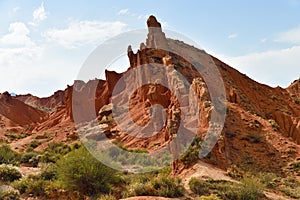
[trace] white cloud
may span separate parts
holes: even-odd
[[[298,27],[282,33],[280,34],[279,35],[276,40],[277,41],[281,42],[285,42],[295,44],[300,44],[300,27]]]
[[[231,66],[244,73],[255,80],[269,85],[275,87],[279,85],[282,87],[287,87],[294,80],[300,78],[300,66],[299,62],[300,52],[300,46],[293,47],[279,50],[266,51],[266,52],[253,53],[241,56],[235,57],[229,57],[222,55],[216,56]]]
[[[233,39],[238,37],[238,34],[230,34],[229,36],[228,34],[228,39]]]
[[[129,9],[121,9],[118,13],[118,15],[126,15],[130,14]]]
[[[30,33],[29,29],[27,27],[24,23],[20,22],[14,22],[16,23],[11,23],[8,29],[9,33],[5,35],[0,38],[0,66],[4,66],[8,67],[13,66],[15,62],[21,61],[26,62],[26,60],[31,59],[35,57],[39,57],[41,53],[41,48],[36,45],[31,39],[29,35]]]
[[[68,27],[64,29],[51,29],[47,31],[43,34],[47,39],[47,40],[58,44],[64,47],[69,48],[73,48],[89,44],[93,44],[98,43],[108,38],[118,34],[125,30],[127,25],[123,23],[118,21],[112,22],[90,21],[80,21],[78,22],[74,22],[70,23]]]
[[[43,20],[47,19],[47,13],[44,6],[44,5],[43,1],[42,3],[39,7],[34,10],[32,16],[33,16],[33,20],[32,22],[28,22],[29,25],[36,26],[42,21],[45,21]]]
[[[9,32],[9,33],[0,38],[0,43],[2,47],[7,46],[7,47],[18,46],[34,46],[34,44],[30,38],[29,35],[30,31],[29,30],[25,24],[21,22],[14,22],[16,23],[11,23],[8,30]]]
[[[7,91],[5,90],[14,91],[18,88],[24,89],[28,86],[27,84],[33,76],[36,73],[40,66],[35,64],[37,61],[41,61],[41,59],[43,52],[43,48],[36,45],[34,41],[30,37],[30,31],[24,23],[20,22],[14,22],[16,23],[11,23],[8,29],[8,33],[4,36],[0,36],[0,92]]]

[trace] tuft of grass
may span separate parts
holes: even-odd
[[[170,168],[165,168],[167,169],[164,169],[159,172],[150,172],[152,173],[133,175],[129,176],[126,185],[127,185],[126,190],[123,194],[123,198],[125,198],[135,196],[157,196],[173,198],[177,197],[181,197],[183,196],[185,191],[183,186],[181,184],[181,179],[168,176],[170,172]]]
[[[275,131],[278,130],[279,130],[280,127],[277,122],[273,119],[269,119],[268,121]]]

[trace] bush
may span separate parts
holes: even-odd
[[[71,147],[66,144],[65,144],[61,142],[52,142],[54,143],[50,143],[41,156],[41,157],[40,161],[44,163],[55,163],[64,155],[68,154],[72,149]],[[76,147],[78,147],[79,148],[81,146],[76,145]]]
[[[160,174],[160,176],[155,178],[152,176],[155,175],[151,173],[148,175],[136,175],[134,180],[129,183],[129,185],[127,193],[124,197],[137,196],[159,196],[172,198],[175,197],[179,197],[183,196],[185,191],[183,186],[181,184],[181,180],[178,178],[167,177],[167,176]]]
[[[41,173],[41,178],[45,180],[56,180],[57,178],[57,169],[55,165],[53,164],[49,164]]]
[[[116,198],[114,196],[110,195],[102,195],[96,200],[116,200]]]
[[[160,196],[173,198],[176,197],[180,197],[184,195],[184,188],[181,184],[181,180],[178,178],[174,178],[162,176],[154,180],[153,185],[152,183],[153,188],[157,190],[157,195]]]
[[[81,148],[71,152],[57,162],[57,167],[58,179],[66,189],[74,191],[78,191],[84,194],[89,195],[94,195],[98,193],[106,193],[110,191],[110,184],[114,182],[116,178],[115,171],[108,167],[104,165],[90,154],[85,148]]]
[[[18,156],[17,153],[10,149],[11,148],[7,145],[1,145],[0,148],[0,164],[16,164],[17,160],[18,160]]]
[[[34,196],[48,196],[49,192],[50,194],[52,190],[57,190],[57,188],[54,182],[46,180],[45,180],[39,175],[30,175],[26,177],[17,181],[13,182],[11,185],[16,189],[22,194],[27,193],[25,194],[30,194]]]
[[[263,196],[264,196],[262,188],[260,184],[257,180],[250,178],[245,178],[241,181],[243,182],[243,186],[241,188],[240,195],[240,199],[243,200],[255,200],[259,199]]]
[[[189,182],[189,186],[192,191],[193,192],[198,195],[208,195],[210,194],[209,185],[206,183],[207,182],[196,178],[191,178],[191,180]]]
[[[202,143],[202,139],[200,137],[196,137],[191,144],[187,150],[187,151],[184,152],[180,158],[180,162],[181,160],[187,167],[191,166],[198,161],[199,157],[199,155]]]
[[[12,181],[20,179],[22,176],[22,175],[15,167],[8,165],[0,165],[0,180],[6,182],[12,182]]]
[[[197,200],[222,200],[215,195],[211,195],[209,196],[202,196],[198,198],[195,199]]]
[[[22,155],[20,159],[20,163],[29,163],[32,158],[38,155],[37,153],[33,152],[28,152],[30,153],[26,153]]]
[[[52,142],[54,143],[50,143],[46,149],[46,152],[50,152],[62,155],[66,155],[68,153],[72,150],[71,147],[66,144],[62,142]],[[78,147],[77,144],[76,146]]]
[[[18,191],[14,189],[9,186],[0,186],[0,199],[3,200],[19,200],[20,195]]]
[[[28,148],[33,149],[37,148],[40,144],[41,146],[41,142],[37,141],[38,140],[35,140],[31,141],[31,142],[28,147]]]
[[[277,187],[280,181],[280,177],[277,177],[277,175],[272,173],[260,172],[257,176],[260,180],[260,181],[264,186],[265,187],[271,189],[273,189]]]
[[[249,178],[245,178],[242,180],[242,184],[239,184],[226,181],[218,180],[201,180],[194,178],[192,178],[189,183],[190,187],[190,188],[195,194],[202,195],[206,195],[217,194],[221,199],[234,200],[253,200],[262,199],[264,196],[261,185],[260,184],[256,179]]]

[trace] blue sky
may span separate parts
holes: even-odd
[[[33,1],[6,1],[0,0],[0,92],[8,91],[20,94],[29,93],[40,96],[47,96],[59,89],[63,89],[75,79],[81,66],[89,54],[102,42],[117,34],[130,30],[145,28],[147,16],[153,14],[163,23],[163,28],[178,32],[190,38],[196,42],[208,52],[217,57],[256,80],[274,87],[278,85],[286,87],[294,80],[300,77],[300,65],[299,61],[300,53],[300,0],[270,0],[260,1],[256,0],[242,1],[233,0],[225,1],[218,0],[203,1],[199,0],[187,1],[107,1],[73,1],[69,0]]]

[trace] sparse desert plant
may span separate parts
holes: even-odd
[[[22,175],[19,170],[15,167],[11,165],[2,164],[1,166],[0,164],[0,180],[4,182],[12,182],[21,178],[22,176]]]
[[[152,184],[153,188],[157,191],[157,195],[160,196],[172,198],[176,197],[180,197],[184,195],[184,188],[181,184],[181,179],[164,176],[160,176],[152,182]]]
[[[71,147],[66,144],[62,142],[52,142],[54,143],[50,143],[46,149],[45,151],[50,152],[56,153],[58,154],[65,155],[71,151],[72,150]]]
[[[259,199],[264,196],[263,192],[262,187],[259,182],[259,181],[253,178],[244,178],[242,181],[243,184],[240,191],[240,199],[243,200],[255,200]]]
[[[23,133],[5,133],[5,135],[8,139],[9,138],[13,140],[17,140],[25,138],[30,135],[27,133],[21,132]]]
[[[21,154],[20,163],[29,163],[32,158],[38,155],[36,152],[26,152],[28,153],[24,153],[22,156]]]
[[[195,178],[191,178],[191,180],[189,182],[189,186],[190,188],[195,194],[200,195],[210,195],[209,185],[206,181]]]
[[[287,177],[282,180],[283,182],[283,183],[280,188],[280,191],[287,195],[288,196],[296,199],[300,199],[300,182],[299,182],[293,177]]]
[[[41,144],[41,142],[37,140],[33,140],[33,142],[32,140],[28,147],[29,148],[35,149],[36,148]]]
[[[197,200],[222,200],[220,198],[213,194],[208,196],[202,196],[195,199]]]
[[[116,200],[116,197],[112,196],[114,195],[109,195],[107,194],[105,195],[100,195],[98,199],[96,200]]]
[[[260,181],[264,186],[265,187],[271,189],[273,189],[277,187],[279,182],[280,182],[280,179],[276,174],[272,173],[267,173],[261,172],[257,174],[257,176],[260,180]]]
[[[45,180],[56,180],[57,178],[57,167],[56,165],[51,163],[52,164],[50,164],[43,169],[41,173],[41,178]]]
[[[20,195],[18,191],[14,189],[9,187],[10,186],[0,186],[0,199],[3,200],[18,200],[20,199]]]
[[[214,194],[221,198],[221,199],[234,200],[254,200],[261,199],[264,197],[263,193],[262,188],[259,183],[260,182],[255,179],[249,178],[244,178],[241,183],[242,184],[219,180],[202,180],[194,178],[192,178],[189,183],[190,187],[190,188],[195,194],[202,195],[210,195]]]
[[[51,182],[49,181],[43,180],[41,176],[39,175],[30,175],[28,176],[23,178],[19,180],[12,183],[12,186],[20,191],[21,194],[26,193],[26,194],[30,194],[34,196],[45,196],[46,194],[46,189]]]
[[[280,127],[277,122],[273,119],[269,119],[268,121],[273,128],[274,130],[278,130]]]
[[[64,155],[65,155],[71,151],[72,151],[72,148],[66,144],[65,144],[61,142],[52,142],[54,143],[50,143],[46,149],[44,151],[41,156],[40,161],[44,163],[55,163]],[[79,145],[78,148],[80,147]]]
[[[187,151],[184,152],[180,158],[180,162],[181,161],[188,167],[194,164],[199,159],[199,155],[202,143],[202,139],[200,137],[196,137],[191,144],[187,150]]]
[[[297,97],[293,97],[293,99],[296,104],[300,104],[300,99]]]
[[[177,197],[181,197],[183,196],[185,191],[183,186],[181,185],[181,181],[179,178],[169,177],[170,172],[170,168],[166,168],[159,171],[143,174],[136,174],[127,176],[126,180],[127,190],[123,192],[122,198],[123,196],[123,198],[135,196],[159,196],[172,198]]]

